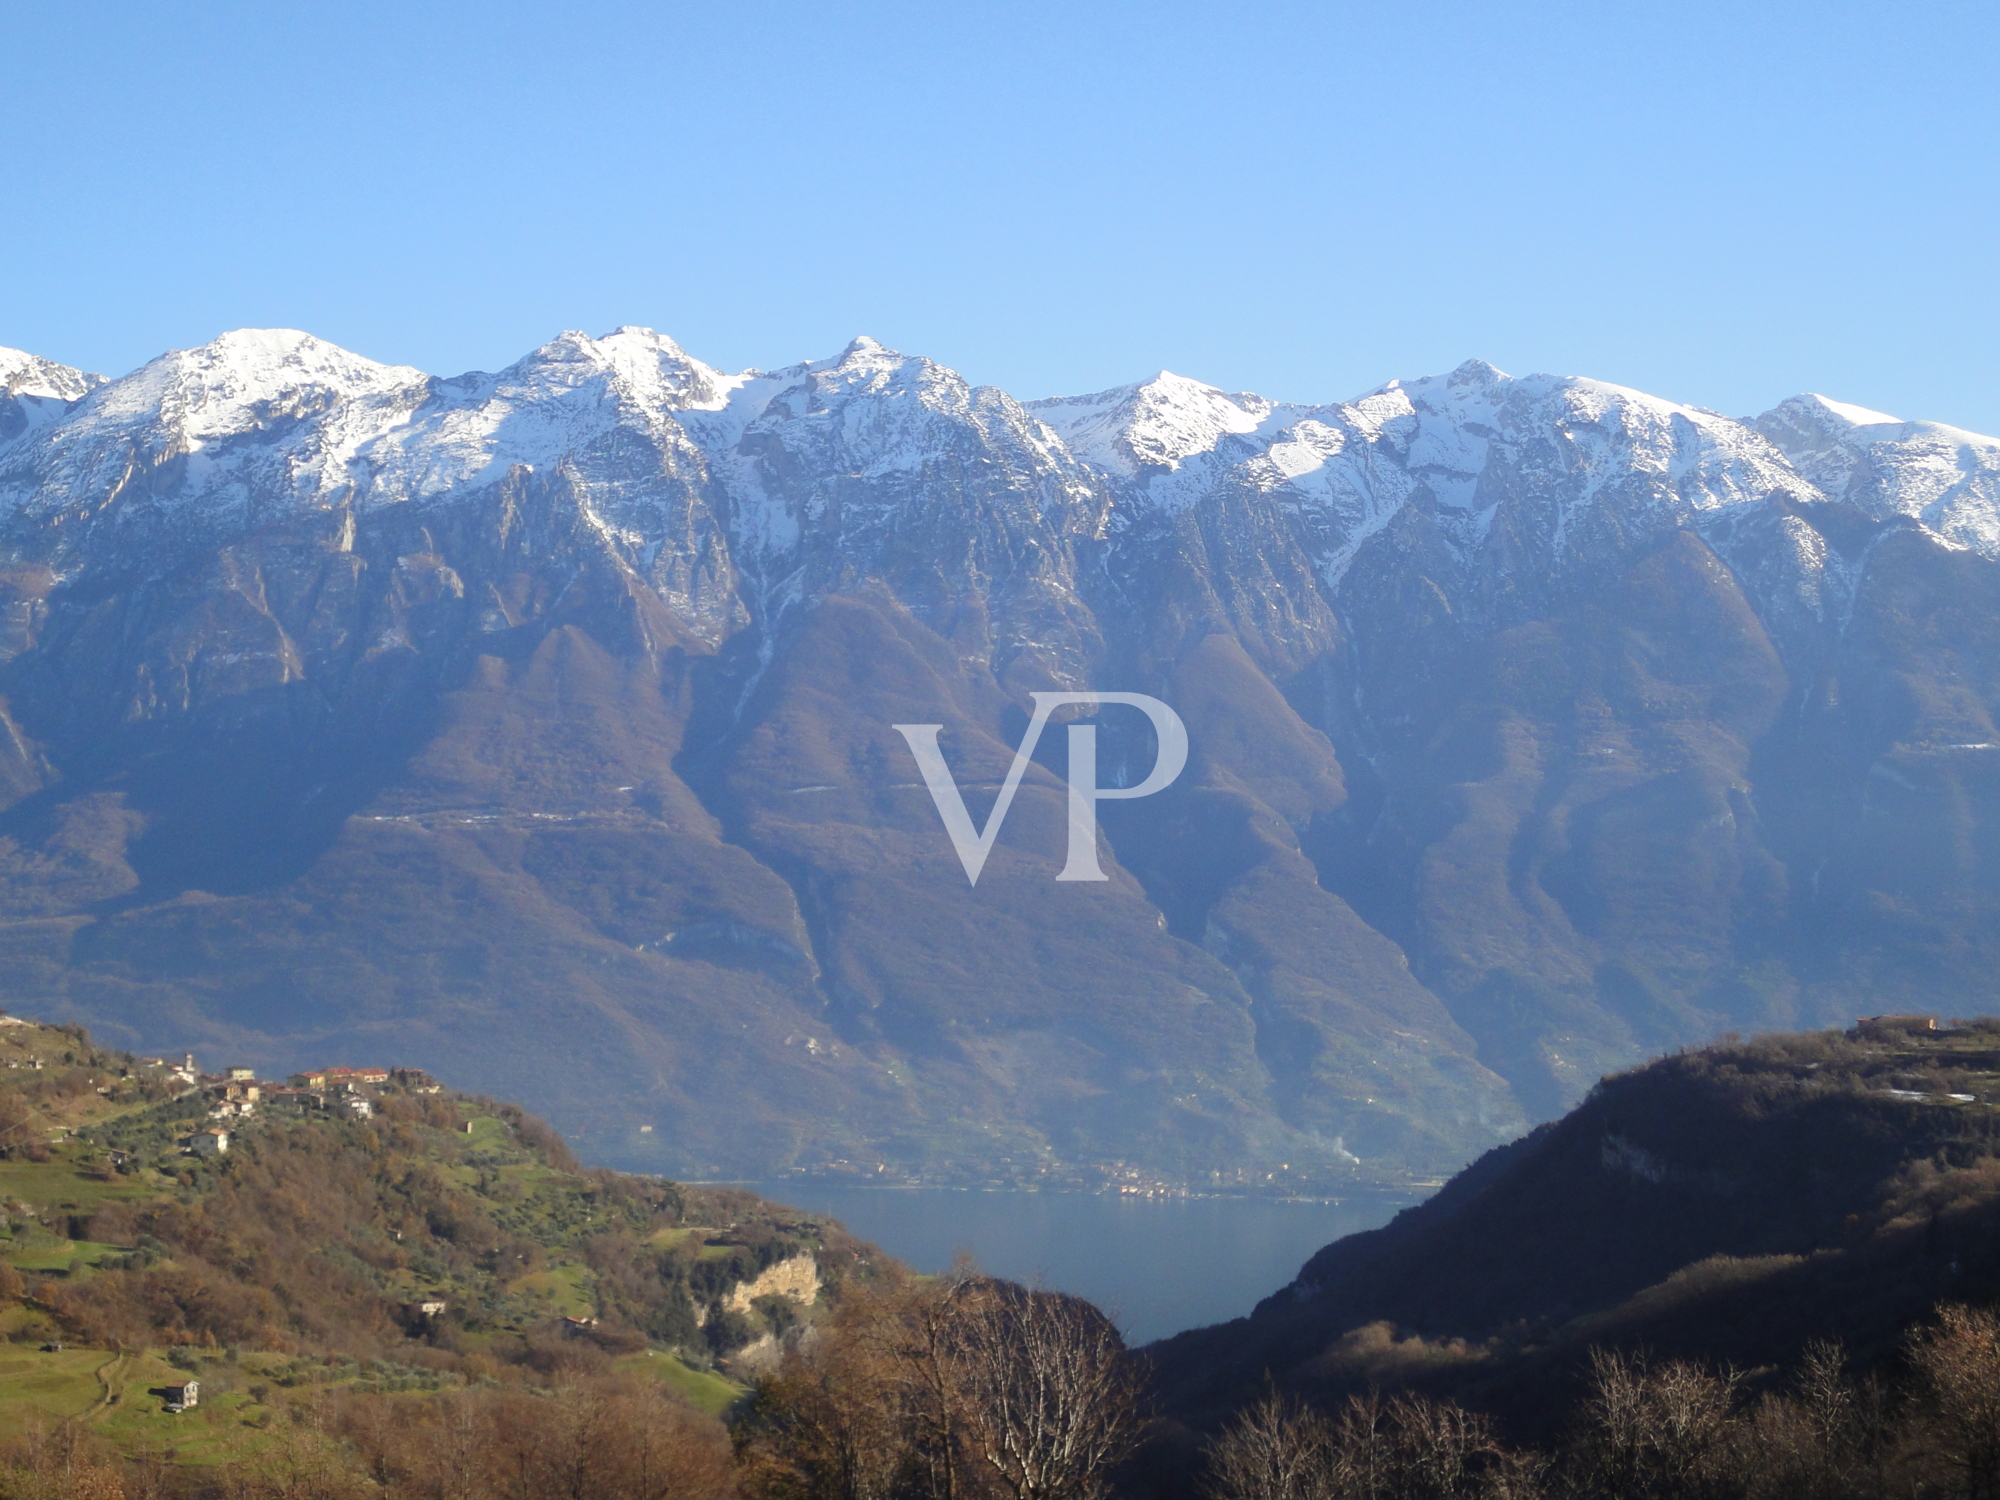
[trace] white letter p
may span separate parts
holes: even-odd
[[[1144,797],[1171,785],[1185,766],[1189,746],[1183,722],[1169,705],[1148,695],[1118,692],[1033,692],[1035,711],[983,830],[975,832],[961,794],[946,765],[937,738],[942,725],[894,725],[909,746],[971,884],[975,885],[1046,722],[1055,708],[1072,704],[1125,704],[1142,710],[1154,726],[1158,748],[1154,767],[1143,781],[1131,788],[1100,788],[1096,783],[1096,725],[1069,725],[1068,851],[1066,864],[1056,878],[1060,881],[1107,881],[1097,862],[1097,801]]]

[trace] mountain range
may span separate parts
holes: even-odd
[[[270,1070],[391,1053],[545,1112],[594,1160],[700,1177],[831,1171],[894,1179],[1267,1188],[1431,1180],[1576,1101],[1605,1070],[1719,1032],[1844,1023],[1860,1012],[1988,1010],[2000,954],[1995,817],[2000,771],[2000,441],[1804,395],[1742,421],[1583,378],[1506,375],[1478,361],[1332,405],[1285,405],[1171,375],[1090,396],[1025,402],[864,338],[828,360],[726,375],[647,329],[559,337],[502,372],[438,379],[286,331],[240,331],[109,381],[10,350],[0,355],[0,978],[9,1005]],[[1056,883],[1067,831],[1062,736],[1046,735],[977,887],[969,886],[895,723],[934,722],[976,819],[1007,772],[1034,691],[1095,689],[1161,696],[1188,725],[1189,768],[1169,792],[1103,807],[1105,883]],[[1146,774],[1151,733],[1138,714],[1103,708],[1098,761],[1125,786]]]

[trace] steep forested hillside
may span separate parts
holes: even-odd
[[[1431,1199],[1381,1228],[1330,1244],[1251,1316],[1154,1346],[1170,1404],[1199,1422],[1237,1404],[1269,1374],[1316,1396],[1404,1383],[1478,1402],[1536,1430],[1556,1421],[1574,1392],[1586,1351],[1600,1345],[1771,1371],[1793,1366],[1814,1341],[1836,1339],[1864,1367],[1893,1361],[1906,1331],[1942,1301],[2000,1301],[2000,1021],[1937,1031],[1880,1022],[1841,1032],[1777,1035],[1683,1052],[1604,1081],[1568,1116],[1482,1158]]]

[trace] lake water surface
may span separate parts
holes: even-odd
[[[796,1179],[744,1184],[769,1199],[840,1219],[855,1236],[874,1242],[921,1272],[943,1271],[964,1248],[990,1273],[1082,1295],[1111,1313],[1134,1345],[1247,1314],[1256,1303],[1290,1281],[1310,1255],[1334,1238],[1385,1224],[1409,1198],[1359,1197],[1329,1203],[1222,1198],[1144,1199],[1124,1196],[931,1188],[877,1188]]]

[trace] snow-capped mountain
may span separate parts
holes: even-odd
[[[1856,505],[1878,520],[1897,515],[1911,517],[1949,544],[1990,557],[2000,556],[2000,441],[1932,422],[1910,422],[1812,394],[1792,398],[1756,419],[1756,428],[1781,450],[1796,470],[1828,497]]]
[[[29,429],[54,423],[66,414],[69,406],[96,386],[105,383],[104,378],[16,350],[0,349],[0,449],[21,437]]]
[[[241,331],[110,381],[4,350],[0,370],[0,972],[20,1004],[176,1040],[289,1066],[313,1049],[386,1046],[540,1104],[627,1160],[671,1140],[676,1171],[767,1172],[794,1165],[987,1179],[1134,1173],[1179,1181],[1437,1172],[1573,1097],[1606,1066],[1715,1031],[1975,997],[2000,949],[2000,889],[1987,865],[2000,682],[2000,442],[1802,395],[1744,422],[1581,377],[1510,376],[1478,361],[1325,405],[1280,404],[1169,374],[1097,394],[1026,402],[870,340],[778,371],[719,372],[648,329],[564,334],[502,371],[445,378],[367,360],[295,331]],[[1065,814],[1059,781],[1034,770],[976,891],[966,888],[893,724],[937,721],[965,785],[1004,775],[1029,691],[1092,685],[1166,695],[1189,723],[1195,758],[1174,791],[1106,814],[1106,884],[1054,885]],[[1140,775],[1148,746],[1110,714],[1101,763]]]
[[[479,491],[517,471],[574,470],[591,488],[593,514],[637,548],[657,540],[687,496],[711,487],[728,511],[732,545],[780,559],[831,517],[847,539],[895,521],[925,501],[920,475],[966,457],[1001,465],[1012,525],[1090,534],[1153,509],[1182,510],[1239,489],[1274,497],[1315,541],[1319,576],[1335,587],[1366,540],[1413,503],[1440,525],[1463,561],[1474,561],[1498,519],[1524,522],[1554,563],[1607,525],[1623,535],[1685,525],[1776,497],[1852,502],[1879,519],[1904,514],[1953,545],[2000,556],[2000,441],[1807,395],[1741,422],[1587,378],[1506,375],[1475,359],[1444,376],[1389,383],[1352,401],[1310,407],[1225,392],[1173,374],[1091,395],[1022,402],[862,337],[836,357],[771,372],[720,373],[650,329],[622,328],[600,339],[568,332],[502,372],[441,379],[367,360],[292,330],[241,330],[195,351],[176,351],[113,383],[15,351],[0,351],[8,396],[38,403],[9,444],[0,515],[18,523],[79,503],[182,512],[209,526],[251,524],[285,508],[402,504]]]

